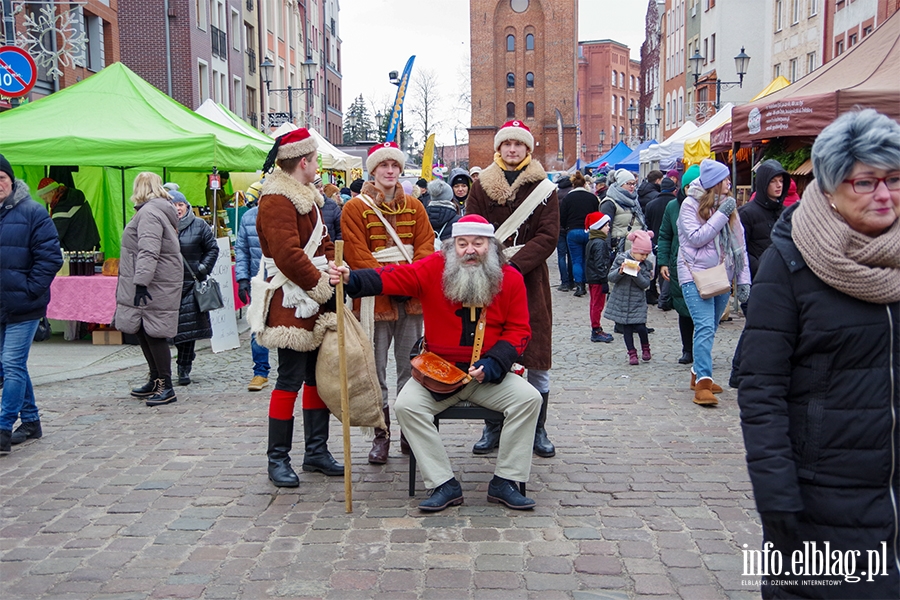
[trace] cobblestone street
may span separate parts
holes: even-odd
[[[45,437],[16,447],[1,459],[0,578],[5,599],[282,598],[483,598],[598,599],[659,597],[691,599],[759,597],[758,590],[742,574],[742,547],[759,548],[761,532],[746,471],[735,391],[726,386],[731,356],[744,321],[739,315],[719,328],[714,353],[714,373],[725,390],[716,409],[694,406],[687,367],[676,362],[681,353],[676,313],[649,308],[653,361],[630,367],[620,334],[611,345],[589,342],[588,300],[554,290],[554,363],[548,431],[558,450],[555,459],[535,458],[527,493],[538,502],[534,512],[516,512],[485,501],[495,456],[473,456],[470,448],[480,435],[480,422],[449,421],[440,428],[465,495],[465,505],[428,516],[415,508],[426,494],[420,478],[415,499],[407,495],[408,459],[400,454],[396,429],[389,464],[377,467],[366,462],[369,443],[353,430],[353,513],[345,513],[343,478],[300,472],[300,488],[277,489],[267,480],[265,456],[269,387],[259,394],[245,391],[251,372],[249,332],[243,333],[241,349],[215,354],[200,344],[191,386],[178,388],[178,403],[151,409],[128,394],[147,374],[139,348],[126,346],[83,371],[34,378]],[[31,366],[44,372],[56,351],[75,352],[87,342],[52,342],[34,348]],[[302,429],[299,405],[293,454],[295,467],[302,461]],[[332,418],[330,449],[341,460],[341,425]]]

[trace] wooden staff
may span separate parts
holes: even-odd
[[[345,347],[344,298],[343,280],[341,276],[336,287],[337,305],[337,327],[339,350],[339,372],[341,384],[341,398],[342,426],[344,453],[344,476],[346,513],[352,513],[352,475],[350,433],[350,420],[348,376]],[[335,243],[335,264],[338,268],[343,266],[343,241],[338,239]]]

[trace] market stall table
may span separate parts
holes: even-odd
[[[51,284],[51,299],[47,309],[47,317],[51,319],[78,321],[102,324],[111,324],[115,313],[117,277],[96,275],[94,276],[68,276],[56,277]]]

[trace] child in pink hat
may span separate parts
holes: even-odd
[[[652,252],[652,231],[637,230],[629,233],[627,237],[632,243],[630,249],[617,255],[609,269],[608,282],[613,286],[603,316],[622,326],[624,340],[631,365],[639,365],[637,351],[634,344],[634,333],[638,334],[641,342],[642,358],[645,362],[651,360],[648,330],[646,326],[647,314],[646,291],[650,286],[653,275],[653,265],[649,258]]]

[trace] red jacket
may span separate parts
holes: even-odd
[[[442,279],[445,261],[442,253],[438,252],[411,264],[390,265],[375,270],[380,276],[383,294],[419,298],[423,307],[425,337],[427,349],[452,362],[469,364],[471,358],[475,327],[480,314],[478,310],[473,321],[470,309],[447,299],[443,292]],[[531,338],[527,298],[523,277],[516,269],[507,265],[503,267],[503,280],[501,290],[487,308],[486,328],[482,355],[495,358],[506,371],[523,352]]]

